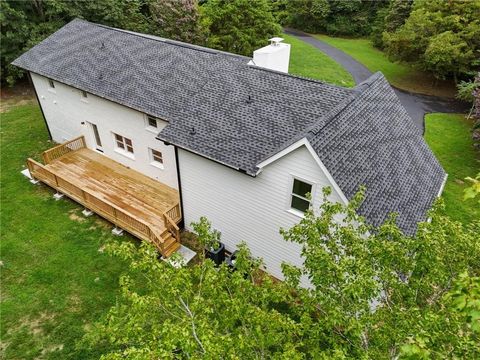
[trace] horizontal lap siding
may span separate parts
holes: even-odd
[[[222,234],[222,239],[228,251],[233,251],[241,241],[245,241],[255,257],[263,258],[268,271],[277,278],[282,278],[280,265],[284,261],[301,266],[300,248],[297,244],[287,243],[278,232],[281,227],[288,228],[300,221],[299,217],[288,212],[293,176],[315,183],[313,196],[314,206],[318,207],[322,199],[321,190],[323,186],[331,186],[328,180],[306,148],[302,147],[269,165],[255,178],[249,176],[181,149],[178,150],[185,222],[186,227],[191,230],[191,222],[205,215]],[[340,201],[339,195],[332,193],[332,200]]]
[[[167,124],[160,120],[158,131],[152,132],[147,130],[144,114],[140,112],[101,98],[89,93],[86,102],[82,100],[80,90],[55,81],[55,93],[49,89],[48,78],[32,73],[32,79],[54,141],[61,143],[81,135],[85,136],[87,147],[95,150],[95,143],[91,129],[87,122],[93,123],[97,125],[105,155],[114,160],[174,188],[178,188],[175,155],[173,146],[167,146],[155,138],[157,133]],[[127,157],[115,151],[113,132],[131,139],[133,143],[135,160]],[[150,164],[150,156],[148,148],[152,148],[162,152],[164,163],[164,170]]]

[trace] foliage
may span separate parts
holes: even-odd
[[[448,175],[447,181],[442,196],[445,200],[446,212],[451,218],[466,224],[480,218],[480,208],[475,200],[469,199],[464,201],[462,200],[465,188],[469,186],[464,180],[467,176],[471,176],[479,171],[480,157],[480,153],[475,149],[470,135],[472,123],[472,121],[465,118],[464,114],[451,114],[435,113],[425,115],[425,140]]]
[[[440,79],[469,75],[478,68],[480,52],[480,19],[478,15],[480,11],[480,1],[460,0],[451,1],[435,0],[430,1],[416,0],[410,15],[403,26],[393,32],[384,32],[383,42],[389,55],[395,58],[411,62],[431,72]]]
[[[0,350],[0,359],[90,359],[99,357],[102,350],[96,347],[76,348],[77,341],[83,337],[85,330],[100,318],[114,304],[119,288],[118,283],[119,275],[126,264],[101,252],[102,246],[117,237],[111,234],[108,223],[95,216],[83,218],[80,205],[66,199],[55,201],[52,197],[53,191],[47,186],[33,185],[20,173],[27,157],[38,158],[41,151],[53,146],[48,140],[48,134],[37,103],[13,107],[8,113],[1,113],[1,171],[0,175],[1,217],[0,235],[1,257],[1,279],[0,326],[2,346]],[[134,241],[130,236],[125,235],[122,241]]]
[[[466,102],[473,102],[475,98],[474,96],[475,94],[475,90],[480,87],[480,79],[476,78],[474,78],[472,82],[472,80],[466,81],[460,81],[457,85],[457,98]]]
[[[205,217],[200,217],[200,220],[197,222],[192,222],[191,226],[196,234],[197,234],[197,238],[200,243],[204,248],[208,249],[217,250],[220,246],[220,241],[221,233],[217,230],[211,228],[211,222]]]
[[[471,183],[471,186],[464,189],[464,200],[471,199],[475,199],[473,198],[479,197],[479,198],[478,202],[480,206],[480,173],[478,173],[476,177],[477,178],[467,177],[464,179]]]
[[[342,35],[357,36],[366,35],[371,33],[372,23],[376,16],[377,12],[389,3],[385,0],[378,1],[358,0],[347,1],[335,0],[296,0],[296,1],[286,1],[286,11],[288,15],[286,23],[291,26],[309,32],[323,32],[334,35]]]
[[[419,343],[423,352],[473,358],[479,356],[477,325],[478,288],[475,277],[471,282],[467,276],[477,276],[480,268],[478,235],[480,222],[464,226],[444,216],[439,203],[430,214],[431,222],[420,223],[416,237],[404,236],[395,224],[395,215],[377,229],[367,225],[355,210],[364,198],[361,191],[347,206],[327,201],[331,189],[324,189],[324,201],[316,215],[310,209],[301,221],[290,229],[281,231],[286,240],[300,243],[305,262],[301,269],[284,263],[285,282],[277,282],[258,270],[259,261],[252,261],[245,245],[240,245],[239,271],[231,272],[223,265],[217,271],[210,259],[178,270],[157,259],[154,249],[144,244],[139,251],[129,244],[112,245],[109,250],[131,264],[128,271],[121,279],[122,296],[119,302],[85,339],[86,344],[101,345],[108,349],[104,359],[129,357],[140,358],[293,358],[384,358],[417,353]],[[459,311],[447,311],[452,305]]]
[[[289,73],[319,80],[345,87],[353,87],[355,84],[352,75],[348,72],[339,64],[331,58],[313,46],[292,36],[286,34],[282,34],[281,37],[285,39],[285,42],[291,45],[291,50],[289,68]]]
[[[198,5],[196,0],[163,0],[161,1],[154,1],[149,4],[149,8],[153,21],[153,27],[152,32],[160,36],[171,39],[192,43],[200,43],[203,35],[200,27],[199,18],[199,12]]]
[[[378,10],[375,21],[372,27],[371,38],[373,45],[379,48],[383,48],[383,32],[393,32],[403,25],[410,14],[412,8],[413,0],[391,0],[389,6]]]
[[[473,98],[474,96],[473,105],[473,114],[474,122],[472,134],[472,138],[474,142],[475,147],[480,150],[480,86],[477,86],[473,91]],[[480,72],[478,72],[475,78],[474,82],[480,84]]]
[[[206,44],[209,47],[248,56],[252,56],[253,51],[260,47],[265,46],[267,39],[280,34],[281,28],[276,22],[271,12],[270,3],[266,0],[251,1],[249,0],[210,0],[202,6],[201,17],[202,26],[205,30]]]

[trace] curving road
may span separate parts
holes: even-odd
[[[455,113],[463,113],[468,111],[468,105],[455,99],[451,99],[412,93],[394,88],[397,95],[409,114],[423,134],[425,129],[424,126],[424,118],[425,114],[434,112]],[[352,76],[356,84],[365,80],[373,74],[369,69],[346,53],[320,40],[300,31],[291,29],[284,29],[285,33],[293,36],[315,47],[329,56],[344,67]]]

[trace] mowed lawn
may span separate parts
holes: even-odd
[[[477,200],[463,201],[463,191],[469,184],[463,180],[466,176],[474,177],[480,170],[480,153],[473,148],[473,143],[471,137],[472,122],[465,119],[465,116],[461,114],[450,114],[436,113],[426,115],[426,128],[425,139],[445,170],[448,174],[448,179],[444,191],[443,196],[446,206],[446,211],[449,216],[464,223],[474,220],[480,219],[480,207]]]
[[[329,57],[314,47],[292,36],[283,33],[282,36],[285,40],[286,43],[291,44],[291,49],[289,69],[289,73],[310,78],[345,87],[353,87],[355,84],[351,74],[347,71],[339,64]]]
[[[115,303],[118,289],[118,279],[124,265],[119,259],[113,258],[102,252],[102,248],[107,241],[113,241],[110,225],[95,215],[87,219],[82,216],[80,206],[67,199],[56,201],[52,198],[53,190],[43,185],[33,185],[20,173],[27,157],[38,156],[39,152],[51,146],[39,107],[35,104],[12,107],[9,112],[1,114],[1,324],[1,338],[0,359],[81,359],[98,358],[102,349],[87,349],[76,345],[87,329]],[[131,241],[130,236],[125,236],[117,241]]]
[[[436,79],[431,75],[416,69],[410,65],[389,60],[385,53],[374,47],[369,39],[361,38],[341,38],[324,35],[316,34],[315,37],[343,51],[367,67],[370,71],[374,72],[381,71],[393,86],[407,91],[443,97],[454,97],[456,93],[456,89],[452,81],[444,81]]]

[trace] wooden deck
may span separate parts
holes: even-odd
[[[81,137],[43,152],[44,165],[28,158],[27,164],[32,177],[45,183],[105,218],[121,228],[146,241],[152,242],[164,256],[168,256],[177,250],[180,246],[179,229],[177,225],[181,218],[178,191],[129,168],[85,147],[85,139]]]

